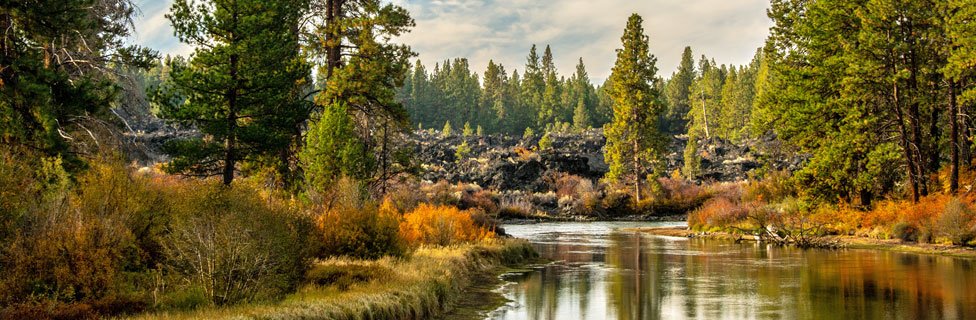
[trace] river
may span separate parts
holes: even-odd
[[[512,302],[488,314],[490,319],[763,319],[976,319],[976,260],[875,250],[840,249],[829,250],[780,247],[750,242],[737,244],[731,241],[663,237],[620,230],[624,228],[680,225],[673,223],[595,222],[591,223],[547,223],[504,226],[507,233],[530,241],[543,257],[556,261],[528,272],[507,274],[503,278],[509,283],[498,290]]]

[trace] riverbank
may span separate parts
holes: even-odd
[[[336,258],[318,262],[309,274],[309,280],[297,291],[278,303],[241,305],[225,307],[216,307],[187,312],[159,313],[138,315],[133,319],[210,319],[239,318],[262,319],[422,319],[439,317],[449,312],[463,302],[466,291],[483,282],[478,279],[503,271],[505,267],[516,267],[534,260],[538,255],[526,241],[514,239],[497,239],[474,244],[445,247],[422,247],[403,259],[384,258],[377,260],[360,260]],[[504,299],[499,295],[498,300]]]
[[[841,248],[881,250],[910,253],[950,256],[976,259],[976,249],[960,246],[941,244],[931,244],[908,242],[895,239],[880,239],[852,236],[826,236],[831,240],[835,240]],[[746,235],[723,232],[698,232],[685,227],[648,227],[644,228],[632,228],[623,230],[663,236],[740,241],[758,241],[757,237],[750,235]]]

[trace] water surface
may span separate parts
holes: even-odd
[[[631,227],[676,225],[671,223],[598,222],[594,223],[552,223],[504,226],[507,233],[530,240],[543,257],[558,261],[530,272],[506,275],[505,280],[512,282],[499,290],[513,302],[489,314],[491,319],[904,319],[976,319],[976,260],[872,250],[806,250],[753,243],[655,236],[618,230]]]

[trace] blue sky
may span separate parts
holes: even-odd
[[[412,46],[426,66],[455,57],[468,57],[474,70],[482,74],[489,60],[503,64],[509,73],[514,69],[522,70],[531,44],[539,44],[540,56],[546,44],[551,45],[560,75],[571,76],[579,57],[583,58],[592,81],[599,84],[609,75],[626,21],[631,13],[643,15],[645,30],[650,37],[652,51],[657,57],[660,76],[669,77],[678,64],[683,47],[691,45],[696,58],[704,54],[720,63],[737,65],[748,63],[765,38],[772,23],[765,15],[769,0],[482,0],[390,0],[410,10],[418,26],[409,34],[397,40]],[[142,14],[135,20],[136,32],[130,41],[159,50],[162,54],[187,55],[193,50],[173,37],[171,26],[164,16],[173,0],[136,0]]]

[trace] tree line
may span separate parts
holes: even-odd
[[[876,198],[894,195],[900,190],[916,201],[937,189],[953,193],[960,187],[960,169],[969,167],[972,160],[973,121],[970,115],[976,92],[973,80],[976,62],[976,28],[973,23],[976,8],[971,1],[819,1],[773,0],[768,14],[775,23],[763,51],[768,63],[766,80],[759,93],[755,121],[762,130],[778,133],[780,138],[813,156],[795,176],[808,197],[829,201],[847,201],[867,206]],[[935,185],[937,175],[945,175],[946,186]]]

